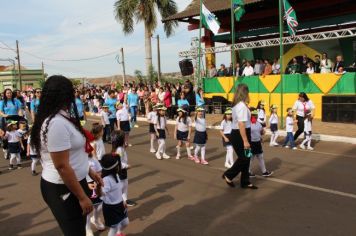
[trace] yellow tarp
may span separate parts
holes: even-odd
[[[226,93],[229,93],[231,90],[234,84],[234,78],[232,77],[218,77],[218,80],[220,84]]]
[[[271,94],[280,82],[281,80],[281,76],[279,75],[270,75],[266,76],[260,76],[259,78],[260,80],[268,91],[269,91]]]
[[[339,75],[332,73],[328,73],[324,74],[310,74],[309,77],[318,87],[322,92],[326,94],[327,93],[332,89],[342,76],[343,75]]]

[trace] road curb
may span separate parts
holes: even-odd
[[[326,134],[313,133],[312,136],[312,140],[319,141],[334,142],[338,142],[352,144],[356,144],[356,138],[342,136],[324,135]],[[286,136],[286,132],[283,130],[279,130],[278,132],[279,136],[285,137]],[[209,125],[211,126],[207,126],[207,129],[219,130],[220,127],[218,126],[213,126]],[[142,122],[146,122],[147,120],[146,118],[142,117],[137,117],[137,121]],[[169,119],[167,123],[170,125],[175,125],[175,121]],[[89,115],[88,117],[94,118],[98,119],[98,115]],[[268,135],[272,134],[271,133],[270,129],[266,129],[266,134]],[[194,123],[193,126],[194,128]]]

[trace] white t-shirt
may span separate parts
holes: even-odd
[[[232,121],[228,120],[226,122],[225,118],[221,123],[220,126],[220,130],[222,130],[224,134],[231,134],[232,128]]]
[[[314,68],[307,68],[306,73],[307,74],[313,74],[314,72]]]
[[[122,193],[123,195],[122,189],[122,185],[118,175],[117,178],[118,182],[117,183],[113,176],[110,175],[103,178],[104,186],[102,187],[102,191],[103,195],[101,198],[105,204],[109,204],[112,205],[117,204],[123,201]]]
[[[10,143],[15,143],[20,142],[21,138],[22,138],[22,134],[17,130],[15,131],[7,131],[5,135],[5,137],[8,141]]]
[[[47,143],[44,142],[44,132],[46,128],[47,118],[43,123],[41,131],[41,161],[43,169],[42,174],[42,178],[49,182],[56,184],[63,184],[63,181],[53,163],[50,152],[59,152],[69,150],[69,162],[72,169],[73,169],[78,181],[83,180],[88,174],[89,170],[88,155],[85,151],[85,143],[86,141],[83,135],[77,130],[73,124],[61,115],[62,114],[68,117],[68,113],[61,111],[49,122],[47,136]]]
[[[128,156],[126,151],[124,147],[118,147],[116,150],[116,152],[119,156],[120,154],[121,165],[122,169],[127,169],[128,167]]]
[[[297,111],[296,112],[297,116],[304,117],[305,115],[305,110],[311,110],[315,109],[315,107],[314,103],[310,100],[307,102],[302,102],[298,100],[297,100],[294,105],[292,109]]]
[[[105,150],[105,146],[103,141],[101,138],[92,142],[92,146],[95,146],[96,153],[94,153],[96,159],[101,160],[102,156],[105,155],[106,151]]]
[[[109,117],[108,113],[104,111],[100,111],[102,112],[100,114],[104,123],[101,125],[109,125],[110,124]]]
[[[262,123],[262,124],[266,123],[266,114],[264,110],[262,109],[257,109],[258,111],[258,122]]]
[[[308,132],[307,133],[312,131],[312,124],[310,120],[309,119],[305,119],[304,122],[304,132]]]
[[[243,71],[242,76],[250,76],[254,74],[254,68],[251,66],[246,66]]]
[[[160,117],[160,124],[158,121],[159,117],[157,115],[154,123],[155,124],[157,129],[163,129],[163,131],[166,127],[166,124],[167,122],[165,117]]]
[[[262,137],[261,133],[263,129],[262,125],[260,124],[262,123],[257,122],[253,124],[252,122],[251,127],[251,141],[253,142],[257,142],[261,141]]]
[[[289,116],[287,116],[286,119],[286,132],[293,132],[294,125],[294,121],[293,117]]]
[[[157,112],[152,111],[148,113],[147,117],[147,121],[152,124],[154,124],[154,123],[157,118]]]
[[[125,106],[122,106],[124,107],[116,112],[116,117],[117,121],[129,121],[129,114]]]
[[[272,124],[278,124],[279,119],[278,121],[278,115],[274,113],[272,113],[269,119],[269,123]]]
[[[184,122],[184,118],[180,118],[178,117],[176,120],[177,130],[183,132],[187,132],[192,125],[192,121],[190,117],[187,117],[186,120],[186,125]],[[180,121],[178,120],[180,119]]]
[[[235,105],[232,109],[232,120],[233,118],[232,125],[232,129],[239,129],[238,122],[245,122],[245,128],[250,128],[251,126],[251,115],[250,111],[247,106],[244,102],[239,102],[239,103]]]
[[[195,121],[195,130],[199,132],[205,132],[206,130],[206,120],[203,118],[201,118],[197,117]]]
[[[89,158],[88,163],[89,161],[89,166],[94,172],[98,172],[97,173],[102,171],[102,168],[99,161],[95,158]],[[87,182],[91,182],[93,181],[89,175],[89,173],[86,177]]]
[[[28,154],[33,155],[37,155],[37,153],[34,148],[30,145],[30,153]],[[31,136],[29,136],[27,141],[28,145],[30,144],[31,140]]]

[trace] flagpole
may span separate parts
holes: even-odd
[[[280,82],[281,86],[280,95],[281,104],[280,108],[281,120],[281,128],[285,127],[284,126],[284,120],[283,116],[284,112],[283,105],[283,72],[284,74],[283,67],[283,26],[283,14],[282,16],[283,9],[282,4],[283,6],[283,0],[279,0],[279,25],[280,43],[280,74],[281,78]]]
[[[233,75],[232,73],[233,78],[235,74],[235,65],[236,53],[234,48],[235,42],[235,24],[234,11],[233,0],[231,0],[231,28],[232,44],[231,48],[232,52],[232,69]]]
[[[201,46],[202,30],[202,10],[203,0],[200,0],[200,13],[199,30],[199,40],[198,57],[198,76],[197,87],[201,87],[201,53],[202,49]]]

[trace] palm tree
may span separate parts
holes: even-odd
[[[157,27],[157,10],[163,19],[169,16],[177,13],[177,3],[173,0],[117,0],[114,5],[115,10],[114,11],[116,20],[123,25],[123,32],[126,34],[131,34],[134,30],[134,25],[136,21],[136,23],[143,22],[145,30],[145,51],[146,59],[145,57],[146,67],[146,74],[149,75],[150,68],[152,65],[152,55],[151,38],[154,32]],[[168,21],[164,23],[164,30],[167,37],[171,36],[178,25],[178,21]]]

